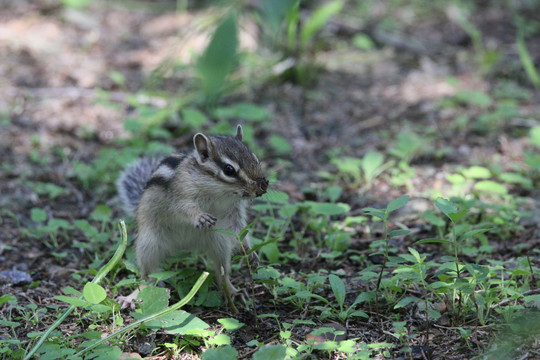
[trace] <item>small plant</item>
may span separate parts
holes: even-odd
[[[384,244],[383,261],[376,284],[375,299],[377,308],[379,308],[379,292],[382,279],[388,258],[389,252],[389,241],[391,237],[405,235],[409,233],[409,230],[403,229],[388,231],[388,218],[390,213],[406,205],[410,198],[408,195],[392,200],[385,209],[367,208],[363,209],[367,214],[375,218],[377,218],[383,221],[384,233]]]

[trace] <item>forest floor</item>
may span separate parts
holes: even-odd
[[[292,201],[322,200],[321,193],[330,182],[343,188],[337,200],[350,206],[350,215],[363,215],[364,207],[383,208],[394,198],[410,194],[411,200],[390,222],[389,227],[407,226],[415,235],[391,241],[399,253],[407,253],[414,240],[436,236],[421,215],[433,207],[433,194],[453,194],[457,186],[448,177],[476,165],[504,174],[526,168],[524,178],[531,179],[533,186],[522,186],[526,181],[505,184],[508,196],[519,199],[515,226],[507,227],[504,239],[488,236],[486,245],[491,247],[490,254],[464,253],[462,261],[510,262],[530,254],[536,270],[540,240],[540,196],[537,172],[523,155],[535,150],[528,132],[540,123],[540,98],[523,73],[517,52],[512,17],[495,6],[486,6],[472,17],[486,44],[497,49],[502,59],[484,71],[476,61],[470,36],[454,23],[435,16],[407,25],[399,35],[381,33],[339,16],[326,26],[321,36],[327,45],[312,55],[317,67],[315,79],[307,86],[274,79],[262,81],[248,70],[239,76],[245,88],[222,98],[223,104],[250,103],[267,109],[272,117],[263,128],[254,123],[254,143],[265,152],[264,167],[276,177],[271,188],[287,193]],[[32,277],[27,281],[0,280],[1,294],[14,294],[19,310],[35,303],[38,308],[65,304],[55,299],[67,285],[80,289],[80,276],[89,276],[83,271],[103,262],[99,250],[109,254],[117,239],[104,239],[100,249],[91,249],[85,232],[57,223],[57,229],[41,229],[39,209],[45,210],[46,219],[64,219],[69,225],[80,219],[103,225],[103,215],[97,209],[112,208],[111,219],[124,216],[115,197],[114,181],[122,164],[121,139],[131,138],[124,121],[145,112],[142,106],[134,106],[134,93],[142,94],[135,101],[160,109],[176,93],[179,99],[193,89],[193,69],[188,66],[194,55],[203,51],[209,32],[200,30],[199,22],[212,15],[210,7],[175,13],[174,2],[140,2],[136,11],[122,5],[106,6],[92,5],[82,10],[63,6],[57,1],[14,1],[0,4],[0,254],[0,271],[16,269]],[[444,317],[433,326],[427,346],[417,346],[407,355],[396,350],[378,358],[462,359],[476,357],[495,342],[497,326],[468,323],[473,331],[465,341],[450,319]],[[308,273],[317,269],[341,270],[349,286],[369,287],[365,282],[351,280],[361,269],[361,263],[347,260],[335,263],[311,249],[281,264],[281,273]],[[361,158],[372,149],[395,158],[393,168],[374,178],[368,186],[358,186],[358,179],[335,166],[340,159]],[[400,343],[392,333],[380,331],[378,317],[368,320],[349,319],[345,324],[348,336],[369,343]],[[271,340],[279,330],[275,323],[265,321],[235,333],[233,344],[243,358],[253,353],[246,343],[253,339],[252,332],[260,339]],[[255,300],[258,313],[279,313],[283,321],[301,317],[296,307],[269,302],[270,294],[258,288]],[[361,256],[369,256],[371,242],[382,234],[379,224],[368,234],[363,226],[350,225],[356,230],[348,247]],[[173,119],[163,126],[175,136],[166,139],[154,138],[175,148],[190,148],[193,134]],[[28,333],[44,331],[56,318],[40,315],[15,329],[19,340],[28,341]],[[247,20],[240,32],[241,51],[257,51],[257,26]],[[218,318],[230,316],[226,306],[215,308],[186,308],[214,326]],[[369,34],[376,44],[367,52],[349,44],[359,30]],[[519,359],[540,359],[538,340],[519,350]],[[75,333],[82,322],[75,317],[59,327],[63,335]],[[540,64],[540,41],[527,41],[530,57]],[[143,353],[142,344],[151,340],[137,337],[123,351]],[[291,146],[283,152],[268,142],[274,134]],[[421,244],[416,248],[440,258],[437,244]],[[255,322],[253,314],[243,310],[237,318],[247,324]],[[279,250],[285,253],[293,250],[286,240],[294,236],[287,232]],[[14,336],[7,326],[0,325],[0,341]],[[0,305],[4,319],[15,311],[6,303]],[[236,267],[234,283],[248,278]],[[464,185],[463,191],[478,192],[473,181]],[[293,336],[301,340],[307,331],[299,326]],[[112,163],[93,169],[96,158]],[[395,319],[389,315],[382,320],[388,327]],[[115,274],[118,281],[127,275],[126,271]],[[412,310],[403,317],[418,317]],[[333,41],[344,46],[329,46]],[[182,64],[172,66],[171,59]],[[233,130],[236,119],[229,122]]]

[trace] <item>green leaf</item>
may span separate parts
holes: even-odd
[[[372,39],[368,35],[361,33],[356,35],[355,35],[352,40],[354,46],[360,49],[361,50],[372,50],[375,46],[375,45]]]
[[[340,352],[347,353],[353,353],[357,351],[356,346],[356,341],[352,340],[346,340],[338,342],[338,347],[336,350]]]
[[[147,322],[144,324],[153,330],[164,329],[173,334],[188,334],[192,332],[195,332],[206,329],[210,326],[202,320],[195,316],[182,310],[175,310],[156,319]],[[144,318],[147,314],[131,313],[136,319]]]
[[[479,166],[473,166],[467,169],[466,169],[462,172],[465,177],[472,179],[486,179],[491,177],[491,173],[490,172],[487,168]]]
[[[224,318],[216,320],[223,325],[226,330],[231,332],[239,329],[245,325],[245,324],[240,322],[237,320],[233,318]]]
[[[239,103],[225,107],[218,108],[215,113],[218,118],[225,119],[238,119],[238,118],[250,121],[258,122],[270,119],[272,116],[271,112],[265,107],[250,103]]]
[[[216,29],[208,46],[205,51],[199,59],[197,63],[197,71],[202,81],[205,93],[210,96],[215,96],[222,88],[228,76],[232,70],[236,59],[238,43],[237,34],[237,26],[235,17],[229,14]]]
[[[523,66],[531,83],[537,88],[535,89],[540,89],[540,77],[538,73],[536,68],[527,48],[522,30],[519,30],[517,38],[517,46],[520,59]]]
[[[102,302],[106,297],[106,292],[104,288],[98,284],[90,282],[89,282],[85,284],[83,291],[84,298],[89,302],[93,304],[98,304]]]
[[[461,241],[474,236],[478,234],[484,233],[490,230],[491,229],[475,229],[477,230],[472,230],[467,232],[463,234],[459,237],[459,241]]]
[[[389,236],[390,237],[394,237],[399,236],[406,235],[410,233],[410,230],[406,229],[398,229],[390,231]]]
[[[386,210],[386,214],[388,214],[406,205],[410,198],[409,194],[404,196],[400,197],[393,200],[389,203]]]
[[[382,220],[386,219],[386,215],[384,211],[380,209],[372,208],[363,208],[362,210],[366,212],[369,215],[373,217],[376,217]]]
[[[437,208],[453,221],[449,214],[457,213],[458,212],[458,208],[456,204],[451,201],[441,197],[440,197],[436,199],[435,204]]]
[[[531,179],[524,176],[520,174],[514,173],[503,173],[499,175],[500,179],[506,183],[517,184],[518,184],[522,186],[526,189],[532,189],[533,185],[533,183]]]
[[[497,194],[504,195],[508,193],[507,189],[502,185],[496,182],[489,180],[483,180],[485,181],[480,181],[476,183],[474,187],[476,190],[489,192]]]
[[[271,37],[272,36],[277,36],[277,32],[280,30],[283,23],[289,13],[293,8],[297,2],[297,0],[282,0],[278,1],[272,0],[264,0],[259,2],[261,14],[263,20],[263,24],[269,27]]]
[[[276,151],[276,153],[283,155],[292,153],[292,147],[288,141],[287,139],[280,135],[274,134],[273,133],[268,140],[269,145]]]
[[[303,203],[309,207],[309,211],[315,215],[319,215],[330,216],[343,214],[349,212],[350,208],[349,204],[341,203],[322,203],[310,201],[306,201]]]
[[[422,299],[415,297],[406,297],[402,299],[394,306],[394,309],[397,309],[402,308],[406,306],[411,303],[416,303],[422,301]]]
[[[161,311],[168,307],[168,303],[170,295],[170,291],[167,289],[154,286],[148,286],[142,289],[141,289],[137,297],[137,298],[142,300],[141,309],[142,313],[144,316],[156,313]]]
[[[206,123],[207,122],[207,118],[205,114],[194,108],[184,108],[181,112],[182,120],[193,129],[200,130],[202,129],[202,125]]]
[[[87,6],[91,1],[92,0],[61,0],[62,4],[68,8],[81,9]]]
[[[202,355],[202,360],[236,360],[238,357],[238,353],[236,349],[229,345],[224,346],[219,346],[221,347],[207,349]]]
[[[31,211],[31,217],[32,221],[37,222],[43,222],[47,220],[48,216],[46,211],[42,209],[38,208],[32,208]]]
[[[16,304],[17,303],[17,299],[14,295],[10,294],[3,294],[5,295],[0,296],[0,306],[5,303],[8,302],[12,304]]]
[[[346,290],[345,285],[342,279],[341,279],[337,276],[333,274],[329,274],[329,281],[333,292],[340,307],[340,308],[343,307],[344,302],[346,293]]]
[[[286,358],[286,347],[282,345],[265,345],[260,348],[253,356],[253,360],[282,360]]]
[[[287,193],[275,190],[268,190],[265,194],[260,197],[260,200],[278,204],[285,204],[289,201],[289,197]]]
[[[376,151],[370,151],[362,158],[362,169],[365,175],[366,179],[371,180],[377,176],[377,171],[384,161],[384,155]]]
[[[91,220],[102,221],[107,221],[111,220],[112,215],[112,211],[111,208],[105,205],[98,205],[90,215]]]
[[[448,240],[433,238],[429,238],[427,239],[423,239],[415,242],[415,244],[428,243],[440,243],[453,244],[453,242]]]
[[[465,209],[456,213],[449,214],[450,219],[455,223],[459,221],[461,219],[467,214],[469,210],[467,209]]]
[[[343,5],[343,1],[331,1],[317,8],[312,14],[306,21],[301,30],[300,37],[300,44],[304,47],[311,41],[316,32],[320,30],[329,20],[332,16],[340,12]]]
[[[529,140],[531,143],[533,145],[540,148],[540,126],[535,126],[531,128],[529,134]]]
[[[55,299],[60,301],[65,302],[76,307],[83,307],[89,305],[91,305],[85,300],[68,296],[59,295],[61,296],[56,296],[54,297]]]

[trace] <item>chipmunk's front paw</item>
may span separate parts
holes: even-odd
[[[206,213],[203,213],[199,218],[195,226],[198,228],[209,228],[213,227],[216,223],[217,219],[211,215]]]

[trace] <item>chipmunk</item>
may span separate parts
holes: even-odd
[[[268,180],[263,176],[259,160],[243,142],[243,128],[238,124],[235,136],[207,136],[199,132],[193,136],[194,152],[174,154],[161,159],[143,158],[127,167],[117,180],[117,189],[126,211],[135,215],[137,227],[135,244],[137,261],[141,274],[145,278],[150,274],[157,271],[164,260],[181,250],[195,250],[206,252],[212,263],[218,285],[224,293],[232,309],[236,310],[229,294],[235,294],[239,291],[230,283],[230,262],[233,251],[238,244],[238,240],[230,235],[213,231],[213,229],[228,229],[238,234],[246,225],[247,200],[264,195],[268,186]],[[123,308],[132,305],[138,293],[137,289],[131,296],[118,298]],[[242,242],[247,251],[251,248],[247,235]]]

